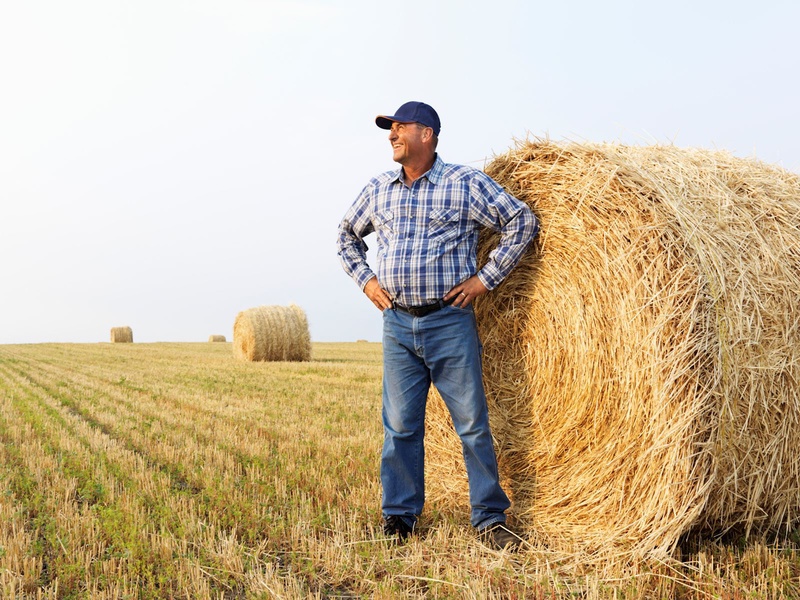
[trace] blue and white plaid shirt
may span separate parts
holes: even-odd
[[[377,280],[398,305],[419,306],[436,302],[455,286],[475,274],[477,270],[476,252],[479,228],[486,227],[502,232],[499,243],[477,275],[487,289],[492,290],[509,274],[539,230],[538,221],[528,206],[508,193],[484,172],[471,167],[444,163],[437,154],[432,168],[409,187],[403,183],[403,169],[384,173],[370,180],[347,212],[339,227],[337,246],[343,268],[363,290],[367,282],[376,275],[367,263],[365,236],[377,232]]]

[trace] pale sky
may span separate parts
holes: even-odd
[[[373,124],[376,114],[389,114],[409,99],[433,104],[443,121],[438,152],[445,161],[480,166],[526,137],[722,149],[800,172],[800,41],[800,3],[795,0],[564,1],[376,0],[0,0],[0,343],[107,342],[111,326],[132,326],[135,342],[206,341],[211,334],[231,335],[236,313],[261,304],[297,304],[306,311],[313,341],[381,340],[381,315],[341,269],[335,247],[337,223],[371,176],[395,168],[386,132]]]

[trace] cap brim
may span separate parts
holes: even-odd
[[[398,119],[394,116],[388,116],[380,115],[375,118],[376,125],[380,128],[388,130],[391,129],[393,123],[397,122],[404,123],[409,123],[414,121],[409,121]]]

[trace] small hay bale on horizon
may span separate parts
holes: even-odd
[[[213,334],[208,337],[208,342],[226,342],[226,336],[217,334]]]
[[[501,474],[520,528],[557,549],[585,557],[605,555],[636,557],[671,555],[683,535],[699,533],[791,531],[800,517],[800,177],[778,167],[716,151],[661,146],[635,147],[613,144],[544,143],[524,142],[487,164],[486,172],[535,211],[541,222],[541,235],[504,283],[475,303],[483,349],[485,384]],[[439,506],[469,503],[460,444],[440,399],[432,393],[426,438],[428,497]],[[496,233],[484,232],[479,243],[479,261],[484,262],[498,240]]]
[[[309,327],[305,313],[299,306],[292,304],[288,306],[267,305],[251,308],[240,312],[236,317],[233,330],[233,349],[235,357],[248,361],[311,361],[311,345]]]
[[[110,331],[110,341],[113,343],[133,343],[133,335],[131,327],[127,326],[122,327],[112,327]]]

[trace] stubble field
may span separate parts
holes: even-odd
[[[0,345],[0,598],[190,598],[786,598],[800,595],[800,560],[794,538],[777,542],[731,540],[687,543],[680,561],[656,564],[616,564],[600,572],[556,559],[535,542],[518,554],[495,552],[478,542],[468,523],[468,507],[428,506],[421,520],[420,535],[404,546],[391,545],[381,534],[378,465],[382,436],[380,420],[381,353],[379,343],[313,343],[313,361],[298,363],[250,363],[234,360],[230,343],[86,344]]]

